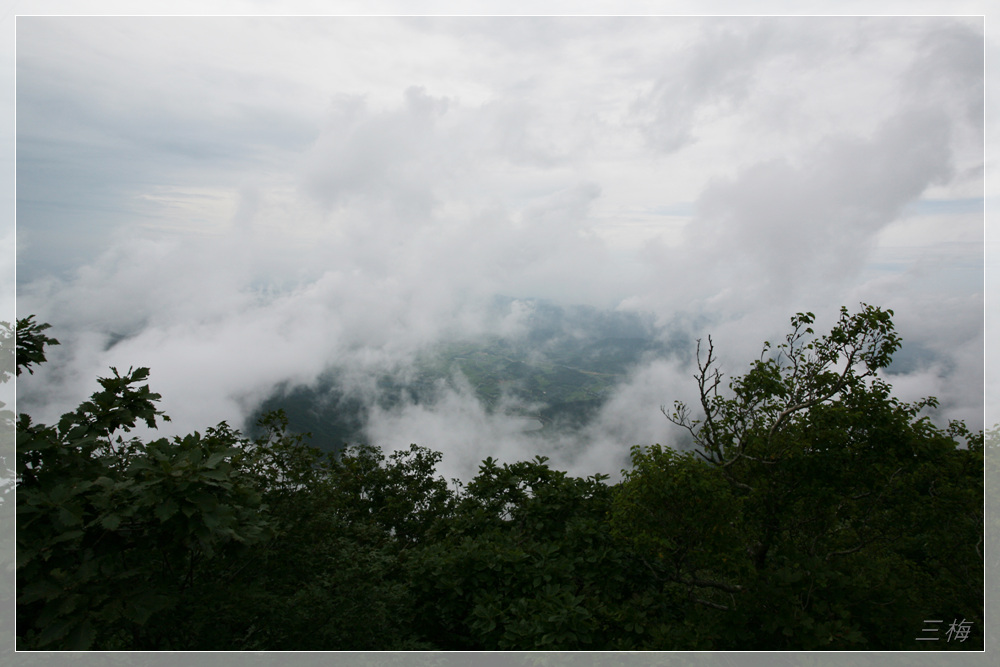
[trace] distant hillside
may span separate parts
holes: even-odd
[[[387,374],[377,380],[379,406],[386,410],[404,403],[430,403],[443,383],[454,387],[456,375],[464,376],[487,411],[501,409],[505,395],[533,408],[519,411],[519,415],[537,419],[539,432],[582,428],[591,420],[631,368],[648,358],[668,355],[684,341],[662,336],[650,319],[633,313],[608,312],[586,307],[562,308],[543,301],[531,301],[524,329],[519,335],[508,337],[495,336],[442,343],[424,350],[414,361],[415,370],[405,381]],[[262,403],[250,422],[266,411],[282,408],[286,411],[292,430],[313,433],[313,443],[325,449],[338,449],[345,443],[365,443],[364,429],[370,406],[362,397],[345,392],[338,379],[338,369],[332,367],[315,387],[282,387]],[[496,306],[500,314],[509,309],[513,300],[498,300]]]

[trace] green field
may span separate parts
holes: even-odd
[[[632,368],[650,358],[669,355],[672,347],[656,336],[652,326],[633,315],[608,314],[586,309],[571,311],[542,304],[527,334],[516,338],[489,337],[445,342],[424,349],[413,361],[413,370],[406,378],[387,373],[377,379],[379,407],[390,410],[405,403],[432,405],[443,386],[455,388],[465,381],[488,412],[498,411],[538,420],[542,433],[558,430],[573,430],[585,427]],[[342,390],[337,368],[331,368],[315,387],[283,387],[264,402],[254,416],[280,407],[286,411],[293,430],[312,433],[314,443],[324,449],[338,449],[345,443],[363,443],[370,402]]]

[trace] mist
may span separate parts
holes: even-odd
[[[933,420],[964,419],[971,428],[983,428],[983,23],[974,18],[448,18],[315,18],[309,19],[20,17],[18,23],[17,314],[53,324],[49,362],[17,383],[18,410],[48,424],[89,396],[109,368],[150,367],[150,385],[170,418],[163,435],[202,430],[223,420],[242,429],[265,401],[284,390],[330,384],[363,404],[365,438],[389,451],[415,443],[443,452],[442,475],[467,479],[486,455],[508,461],[543,455],[574,474],[618,474],[632,445],[683,445],[682,434],[664,418],[659,406],[695,400],[694,341],[712,335],[724,373],[742,374],[767,340],[782,340],[793,313],[814,311],[819,333],[834,323],[842,305],[854,311],[864,302],[892,309],[904,351],[886,376],[901,399],[940,398]],[[585,421],[573,427],[535,430],[531,415],[545,409],[513,391],[487,403],[459,370],[412,398],[385,401],[385,378],[404,385],[419,376],[421,356],[462,341],[503,340],[547,364],[556,341],[590,341],[589,322],[620,322],[641,321],[649,349],[624,367]],[[589,312],[586,321],[562,316],[538,339],[540,313]]]

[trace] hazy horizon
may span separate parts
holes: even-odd
[[[658,408],[696,397],[690,362],[695,340],[712,334],[726,373],[742,374],[765,340],[780,341],[794,312],[813,311],[821,333],[846,305],[853,313],[862,301],[894,310],[906,360],[890,378],[901,399],[940,398],[936,419],[964,418],[972,428],[984,427],[983,19],[975,17],[807,18],[366,18],[22,17],[17,22],[17,317],[34,313],[60,342],[43,368],[18,382],[19,409],[47,423],[88,396],[109,367],[150,366],[150,385],[173,420],[163,433],[201,431],[223,419],[237,425],[280,386],[313,385],[331,366],[340,369],[346,386],[375,401],[372,378],[387,372],[406,378],[419,354],[440,342],[494,335],[523,336],[539,302],[645,317],[661,340],[688,341],[688,354],[649,355],[620,381],[584,433],[527,442],[517,415],[485,407],[469,386],[448,386],[432,401],[372,412],[367,432],[387,450],[419,444],[444,452],[444,474],[467,475],[485,455],[509,459],[543,454],[576,473],[614,473],[631,444],[673,443],[679,435]]]

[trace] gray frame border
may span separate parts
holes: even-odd
[[[805,5],[794,0],[711,1],[659,0],[508,0],[437,0],[334,1],[294,0],[270,4],[252,0],[205,0],[199,2],[152,0],[139,4],[112,0],[3,0],[0,5],[0,117],[3,129],[0,133],[0,230],[15,229],[15,100],[16,16],[21,15],[356,15],[445,14],[496,15],[500,14],[653,15],[796,15],[949,15],[983,16],[985,25],[986,91],[985,111],[1000,111],[1000,39],[1000,4],[992,1],[906,0],[823,0]],[[286,664],[290,667],[336,664],[363,667],[388,665],[463,666],[473,659],[477,664],[585,667],[728,666],[769,667],[773,665],[833,666],[904,665],[995,665],[1000,642],[995,634],[987,633],[985,653],[916,652],[882,653],[476,653],[26,653],[13,651],[14,618],[14,507],[0,502],[0,665],[49,665],[173,667],[178,661],[209,666]],[[1000,197],[1000,179],[995,169],[986,173],[984,310],[987,338],[1000,327],[1000,241],[995,209]],[[996,618],[1000,536],[993,530],[986,535],[987,596],[985,618]],[[995,517],[1000,510],[1000,480],[994,474],[986,482],[986,517]],[[14,275],[5,270],[0,275],[0,304],[14,303]],[[996,156],[1000,123],[986,125],[986,156]],[[14,434],[9,426],[0,424],[3,456],[12,456]],[[1000,397],[986,395],[986,424],[1000,423],[1000,415],[991,409]],[[0,319],[14,324],[15,312],[1,312]],[[16,253],[2,237],[4,253]],[[990,370],[991,353],[988,348],[986,370]]]

